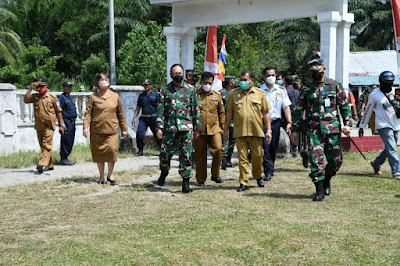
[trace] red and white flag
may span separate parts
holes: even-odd
[[[398,71],[400,74],[400,0],[390,0],[391,4],[393,17],[394,28],[396,41],[396,46],[398,62]]]
[[[217,26],[210,26],[208,27],[207,40],[206,54],[205,58],[204,71],[207,71],[213,73],[216,78],[214,81],[215,84],[217,79],[223,81],[224,79],[218,64],[217,45]]]

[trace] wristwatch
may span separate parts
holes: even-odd
[[[66,128],[66,125],[64,124],[58,126],[61,127]]]
[[[267,130],[267,132],[272,132],[272,130]]]

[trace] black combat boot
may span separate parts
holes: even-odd
[[[314,182],[316,188],[316,192],[313,198],[313,201],[322,201],[324,198],[324,188],[323,181],[317,181],[319,182]]]
[[[190,187],[189,184],[189,178],[183,178],[182,185],[182,192],[185,193],[189,193],[193,191]]]
[[[221,168],[222,170],[226,170],[228,161],[227,157],[224,156],[222,159]]]
[[[161,172],[160,176],[157,183],[158,183],[159,186],[164,186],[166,177],[167,177],[168,173],[169,172]]]
[[[324,180],[323,179],[324,193],[326,195],[330,195],[331,193],[331,187],[330,183],[331,179],[331,176],[326,176]]]

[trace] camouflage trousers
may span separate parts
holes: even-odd
[[[309,159],[311,172],[309,176],[310,176],[313,182],[317,182],[325,179],[326,176],[331,177],[335,175],[340,168],[342,164],[343,156],[341,145],[340,134],[332,134],[324,135],[317,131],[312,133],[307,132],[310,141],[309,148]],[[324,167],[324,154],[327,160],[327,165]]]
[[[234,150],[235,144],[236,144],[236,140],[237,139],[233,138],[233,127],[229,127],[228,138],[227,140],[223,140],[222,144],[223,152],[223,157],[227,157],[228,159],[228,161],[232,158]]]
[[[165,173],[169,171],[170,167],[170,162],[172,157],[177,150],[179,150],[179,168],[178,173],[184,178],[189,178],[192,176],[191,169],[192,162],[191,159],[193,147],[192,142],[193,137],[191,132],[187,131],[181,131],[179,132],[165,132],[162,140],[160,156],[160,170]]]

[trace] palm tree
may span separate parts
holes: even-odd
[[[8,64],[14,63],[19,54],[22,52],[25,47],[24,46],[19,35],[10,28],[9,27],[9,23],[11,19],[16,19],[16,16],[11,12],[4,8],[0,7],[0,59],[1,59]]]

